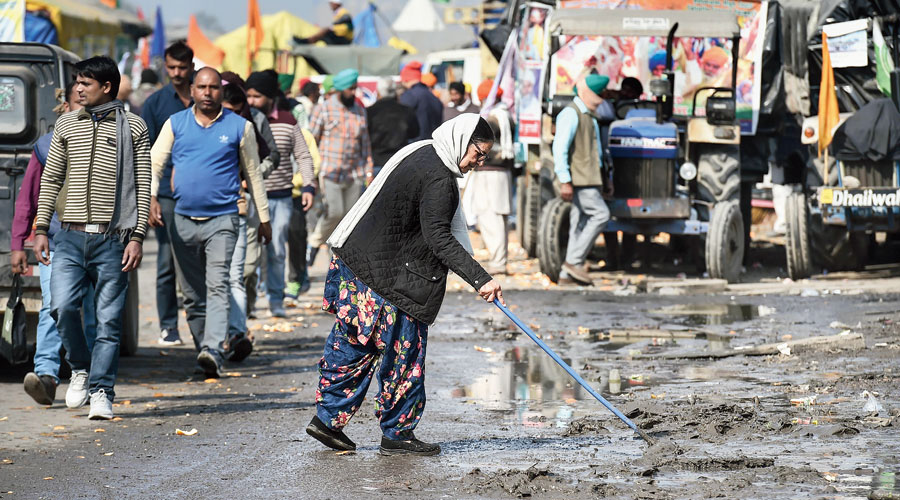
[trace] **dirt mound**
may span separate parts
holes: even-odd
[[[635,422],[642,429],[680,439],[699,439],[711,442],[719,442],[726,438],[739,437],[748,437],[755,434],[778,431],[783,427],[784,422],[764,417],[756,406],[720,403],[716,404],[695,404],[673,403],[669,405],[632,403],[625,407],[625,414]]]

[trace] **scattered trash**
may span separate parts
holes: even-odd
[[[208,378],[204,380],[204,384],[205,383],[209,384],[216,383],[220,380],[216,378]]]
[[[342,451],[339,451],[335,453],[336,455],[340,456],[351,455],[355,455],[356,453],[356,451],[352,450],[346,450]]]
[[[114,455],[114,452],[106,452],[108,453],[103,453],[104,456],[110,456]]]
[[[790,356],[791,355],[791,351],[790,346],[786,343],[781,343],[776,346],[779,352],[784,355],[786,356]]]
[[[196,435],[199,431],[195,428],[190,429],[192,430],[186,431],[176,428],[175,434],[177,435],[184,436],[192,436]]]
[[[494,352],[492,348],[488,347],[483,347],[476,345],[474,345],[474,349],[479,352],[492,353]]]
[[[164,350],[160,350],[159,353],[160,356],[168,356],[169,353],[168,352]]]
[[[839,329],[843,330],[852,328],[848,325],[839,321],[832,321],[829,325],[830,328]]]
[[[242,373],[238,372],[226,372],[225,375],[229,377],[241,377],[242,375]]]
[[[816,405],[817,395],[807,397],[790,399],[791,405],[796,406],[809,406]]]
[[[578,334],[583,335],[591,334],[590,333],[590,328],[582,326],[578,326],[577,330]]]
[[[873,394],[868,391],[864,391],[861,396],[868,399],[862,410],[867,413],[874,413],[879,414],[885,412],[884,408],[878,401]]]
[[[610,393],[615,394],[619,394],[621,391],[621,379],[620,374],[618,369],[611,369],[609,372],[609,389]]]
[[[803,289],[800,295],[802,297],[817,297],[821,295],[819,291],[814,289]]]
[[[793,418],[791,422],[794,425],[818,425],[818,421],[816,419],[810,418]]]
[[[6,416],[2,417],[0,417],[0,421],[4,421],[8,420],[8,417]]]
[[[46,476],[48,477],[44,477],[43,480],[52,480],[55,478],[51,476]]]
[[[288,322],[281,322],[273,324],[263,324],[263,330],[267,332],[289,333],[293,331],[293,326]]]
[[[93,432],[98,433],[105,433],[106,431],[105,429],[101,428],[97,428],[93,430],[95,431]]]

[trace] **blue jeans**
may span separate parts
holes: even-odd
[[[171,243],[170,233],[173,229],[175,200],[171,198],[159,197],[158,199],[161,209],[164,226],[155,228],[155,234],[158,242],[157,267],[156,296],[160,328],[177,330],[178,324],[178,306],[176,284],[177,277],[175,261]]]
[[[237,239],[232,257],[229,273],[230,293],[230,308],[228,320],[228,338],[242,335],[247,332],[247,295],[244,280],[244,270],[247,248],[247,218],[240,215],[237,233]]]
[[[66,358],[73,371],[78,370],[89,371],[89,391],[92,395],[102,388],[111,401],[115,395],[114,388],[118,365],[122,320],[128,284],[128,274],[122,271],[122,261],[125,245],[115,237],[63,229],[54,235],[55,251],[52,262],[51,299],[51,314],[55,319],[62,342],[67,351]],[[85,297],[92,285],[95,292],[96,318],[96,339],[91,350],[82,323],[82,309]]]
[[[62,344],[55,322],[51,316],[51,266],[39,264],[42,299],[42,306],[39,312],[39,321],[37,327],[36,350],[34,358],[34,372],[38,375],[49,375],[59,384],[58,374],[61,362],[60,351]],[[93,287],[88,287],[85,294],[83,304],[83,325],[88,348],[92,351],[96,333],[96,319]],[[50,252],[50,259],[53,260],[55,252]]]
[[[217,216],[203,221],[194,220],[176,213],[172,240],[180,277],[188,323],[197,350],[207,349],[221,355],[228,330],[231,297],[230,274],[232,257],[236,244],[240,217],[237,213]]]
[[[288,240],[290,222],[293,209],[293,200],[289,196],[282,198],[269,198],[269,205],[270,221],[272,232],[272,242],[266,246],[267,271],[265,284],[269,302],[269,309],[282,307],[284,297],[285,279],[286,247]]]

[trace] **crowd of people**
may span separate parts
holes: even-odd
[[[465,278],[486,300],[503,299],[492,274],[505,273],[512,158],[510,113],[499,103],[481,117],[467,86],[453,82],[447,105],[436,97],[417,62],[405,65],[399,83],[387,77],[378,83],[378,101],[366,109],[357,96],[358,73],[351,68],[325,78],[321,86],[305,78],[292,98],[293,79],[269,70],[252,72],[247,78],[206,67],[195,70],[192,50],[181,41],[166,48],[163,67],[168,83],[162,86],[154,70],[144,70],[139,86],[120,74],[114,60],[101,56],[80,61],[62,96],[55,128],[37,142],[17,201],[12,238],[14,272],[26,272],[25,240],[34,232],[34,252],[39,262],[43,296],[34,371],[25,376],[24,388],[39,404],[53,405],[59,380],[61,345],[73,372],[64,399],[70,409],[90,404],[90,419],[111,419],[128,276],[142,263],[144,240],[152,230],[157,241],[156,294],[160,346],[183,345],[178,311],[183,308],[197,357],[195,374],[220,378],[225,362],[240,363],[252,353],[254,343],[246,322],[257,314],[256,297],[265,294],[270,317],[286,317],[285,302],[310,290],[309,268],[324,247],[331,253],[323,306],[338,316],[320,365],[319,411],[307,431],[326,445],[347,449],[340,430],[358,406],[358,400],[338,401],[337,386],[355,385],[363,397],[379,356],[385,356],[377,377],[397,389],[392,401],[380,403],[384,452],[430,454],[440,449],[415,439],[412,432],[424,406],[422,365],[427,328],[439,310],[448,269]],[[473,258],[467,229],[477,227],[493,257],[485,270]],[[377,337],[356,355],[330,348],[342,342],[365,345],[374,331]],[[418,345],[402,357],[385,349],[396,341]],[[363,308],[354,323],[357,333],[347,336],[347,309]],[[368,377],[346,378],[347,366],[361,366],[366,359]],[[369,300],[394,315],[367,318]],[[482,101],[491,87],[490,80],[477,89]],[[399,269],[412,273],[396,280]],[[342,293],[349,286],[358,293]]]

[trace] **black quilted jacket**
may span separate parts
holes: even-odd
[[[477,290],[491,279],[490,275],[469,255],[451,233],[451,222],[459,201],[459,192],[455,177],[442,163],[432,146],[425,146],[411,154],[393,171],[367,211],[342,247],[332,249],[355,274],[373,290],[403,311],[421,321],[432,324],[439,310],[445,293],[448,267]]]

